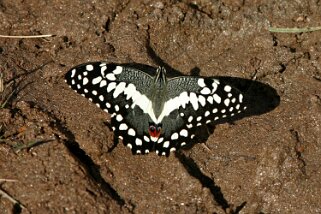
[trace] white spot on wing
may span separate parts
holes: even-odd
[[[146,142],[150,142],[150,140],[145,134],[143,138]]]
[[[168,148],[169,146],[170,141],[169,143],[169,141],[165,141],[163,145],[164,148]]]
[[[126,146],[131,149],[132,149],[132,144],[128,143]]]
[[[121,125],[120,123],[119,130],[127,130],[128,128],[127,124],[123,123]]]
[[[90,65],[86,65],[86,70],[88,71],[92,71],[94,69],[93,65],[89,64]]]
[[[76,70],[77,69],[72,69],[71,74],[71,78],[73,78],[75,76]]]
[[[137,146],[141,146],[142,144],[142,140],[138,138],[136,138],[135,143]]]
[[[225,106],[229,106],[230,102],[230,99],[228,98],[227,97],[224,101]]]
[[[162,143],[164,139],[163,137],[162,137],[158,139],[157,143]]]
[[[99,83],[100,83],[100,82],[103,78],[101,76],[97,76],[99,77],[94,78],[92,82],[93,85],[95,85]]]
[[[219,82],[214,80],[214,82],[212,84],[213,89],[212,90],[212,94],[216,91],[219,83],[217,83]]]
[[[114,82],[110,82],[112,83],[109,83],[107,87],[107,91],[108,93],[112,91],[112,90],[116,88],[116,83]]]
[[[242,103],[243,101],[243,95],[241,93],[239,96],[239,102]]]
[[[86,85],[89,81],[87,77],[86,76],[83,80],[83,85]]]
[[[213,97],[216,103],[220,104],[221,102],[221,97],[216,94],[214,94]]]
[[[212,96],[208,96],[207,101],[211,104],[213,104],[213,97]]]
[[[188,131],[186,129],[182,129],[180,132],[180,135],[186,137],[188,136]]]
[[[122,67],[120,66],[116,66],[116,69],[114,70],[113,71],[114,74],[117,75],[121,73],[122,71]]]
[[[123,120],[123,118],[119,113],[116,117],[116,120],[119,122]]]
[[[135,130],[131,128],[128,130],[128,135],[135,136],[136,134]]]
[[[115,75],[113,74],[115,73],[108,73],[106,76],[107,79],[111,81],[115,81],[116,79]]]
[[[116,98],[117,98],[119,94],[123,92],[126,86],[126,83],[124,82],[120,82],[122,83],[119,83],[115,89],[114,94],[113,92],[113,97]]]
[[[224,87],[224,91],[229,92],[231,91],[231,86],[227,85]]]
[[[189,101],[188,93],[186,91],[182,93],[181,93],[179,97],[179,101],[180,105],[184,108],[186,107],[186,105]]]
[[[192,122],[193,118],[193,116],[189,116],[188,121],[188,122]]]
[[[198,100],[203,107],[205,106],[206,102],[205,98],[201,95],[199,95]]]
[[[100,95],[99,98],[100,101],[104,101],[104,96],[102,95]]]
[[[104,66],[102,66],[101,69],[101,76],[105,77],[105,70],[107,69],[106,65]]]
[[[99,86],[102,87],[106,86],[107,85],[107,81],[105,80],[103,80],[101,81]]]
[[[156,137],[151,136],[151,140],[154,142],[157,142],[158,138]]]
[[[209,110],[208,112],[207,110],[204,115],[206,117],[208,117],[210,114]]]
[[[177,140],[179,136],[178,133],[173,133],[171,136],[172,141],[173,140]]]
[[[198,103],[198,99],[195,93],[193,92],[191,92],[190,95],[190,101],[194,109],[194,110],[198,110],[198,106],[199,108]]]
[[[211,91],[208,87],[204,87],[200,92],[202,94],[207,95],[211,93]]]
[[[199,78],[198,81],[198,85],[201,87],[205,87],[206,85],[203,78]]]

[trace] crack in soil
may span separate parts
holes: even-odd
[[[105,181],[101,174],[99,170],[99,166],[94,163],[94,162],[89,155],[87,155],[85,151],[80,148],[78,143],[76,141],[64,140],[64,144],[72,155],[74,156],[81,165],[85,167],[86,171],[95,182],[96,183],[112,198],[120,205],[123,206],[125,205],[125,200],[121,198],[119,194],[117,192],[109,183]]]
[[[295,152],[298,160],[300,164],[299,163],[299,167],[301,171],[305,176],[306,174],[306,163],[303,157],[304,147],[304,145],[303,141],[299,135],[298,131],[291,129],[290,131],[292,135],[296,142],[295,143]]]
[[[246,201],[234,208],[234,206],[227,201],[224,196],[219,186],[215,184],[215,181],[203,173],[196,163],[192,158],[188,157],[184,154],[179,151],[174,154],[175,155],[190,175],[198,180],[202,185],[210,190],[216,203],[227,213],[232,214],[236,214],[240,212],[246,204]]]
[[[91,157],[83,150],[82,150],[77,142],[76,142],[74,134],[68,129],[66,127],[61,120],[57,118],[54,114],[34,104],[32,104],[34,108],[36,108],[40,111],[44,113],[54,121],[49,124],[50,127],[66,136],[67,139],[62,141],[68,150],[79,163],[85,168],[88,175],[89,179],[94,181],[94,183],[110,196],[114,200],[121,206],[129,209],[128,212],[131,209],[127,206],[125,201],[118,193],[102,176],[99,169],[99,166],[95,164]],[[56,134],[57,140],[61,140],[58,134]]]

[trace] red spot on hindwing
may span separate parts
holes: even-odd
[[[150,125],[148,131],[151,137],[158,138],[159,138],[161,131],[161,127],[153,126],[155,125]]]

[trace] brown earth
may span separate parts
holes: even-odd
[[[0,213],[235,213],[321,213],[321,139],[321,31],[293,34],[269,33],[268,27],[309,27],[321,26],[321,2],[316,0],[298,1],[239,1],[235,0],[157,1],[146,0],[136,1],[75,1],[2,0],[0,4],[0,27],[2,35],[25,35],[56,34],[52,38],[29,39],[0,38],[0,67],[5,89],[1,94],[0,129]],[[187,75],[195,71],[204,76],[229,76],[252,80],[251,84],[263,83],[268,93],[263,92],[258,86],[255,91],[248,88],[252,107],[257,110],[238,121],[216,126],[214,131],[203,144],[197,144],[167,158],[158,156],[154,153],[142,156],[135,156],[121,143],[114,148],[113,134],[107,126],[110,116],[68,88],[62,76],[72,67],[85,62],[101,60],[122,63],[134,62],[156,66],[163,63]],[[5,197],[4,193],[17,200],[16,204]]]

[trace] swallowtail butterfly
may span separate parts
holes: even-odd
[[[145,154],[155,150],[158,155],[164,155],[168,156],[171,151],[174,151],[187,144],[195,137],[195,128],[209,123],[216,124],[245,110],[246,108],[242,93],[235,88],[222,82],[217,78],[185,76],[179,76],[171,78],[167,77],[165,68],[159,67],[154,74],[128,65],[109,64],[104,62],[95,62],[77,66],[71,69],[65,76],[65,80],[70,87],[78,93],[87,98],[106,112],[111,113],[111,125],[117,137],[123,140],[124,144],[132,150],[133,154]]]

